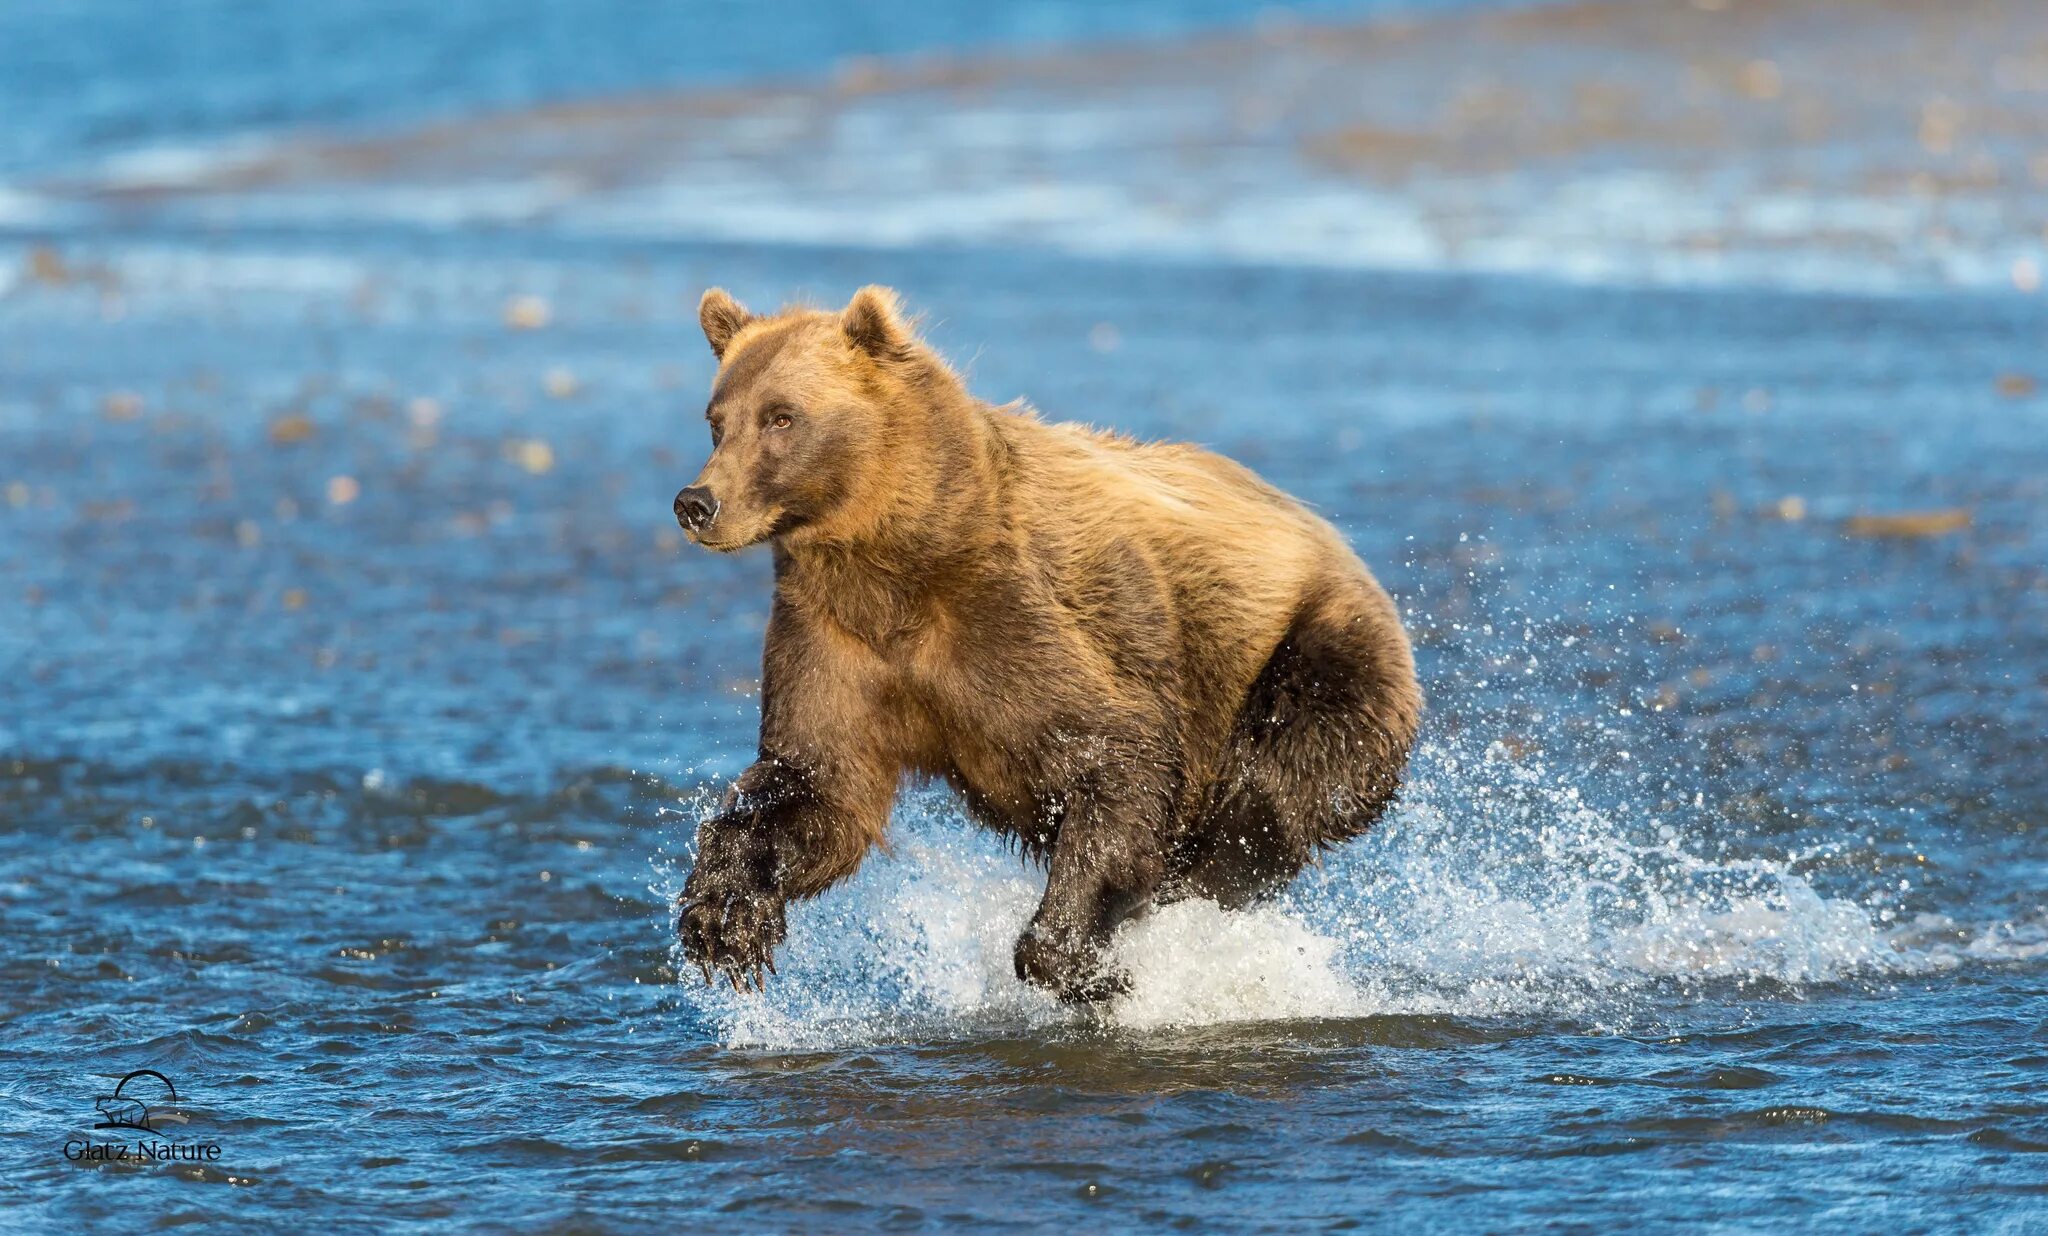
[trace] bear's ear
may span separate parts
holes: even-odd
[[[753,319],[747,309],[721,288],[714,287],[706,291],[700,301],[699,313],[700,323],[714,356],[722,359],[732,338]]]
[[[868,285],[858,291],[841,315],[842,327],[853,345],[880,360],[898,360],[908,355],[912,339],[910,330],[901,319],[898,298],[894,290],[878,285]]]

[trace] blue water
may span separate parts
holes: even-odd
[[[1060,1227],[2048,1231],[2048,403],[2030,383],[2048,327],[2037,297],[1931,290],[1873,298],[1748,289],[1680,290],[953,248],[657,243],[373,225],[237,234],[130,217],[0,244],[0,899],[0,1210],[10,1231],[225,1225],[339,1230]],[[1337,522],[1402,602],[1431,704],[1423,745],[1397,816],[1257,911],[1173,906],[1119,938],[1134,992],[1091,1016],[1060,1009],[1010,976],[1009,948],[1042,879],[929,790],[905,797],[889,854],[793,917],[779,977],[763,998],[706,991],[677,966],[668,917],[696,821],[752,752],[768,563],[684,546],[668,504],[702,459],[710,360],[692,320],[697,291],[715,280],[755,303],[895,283],[990,400],[1027,395],[1049,415],[1202,442],[1248,463]],[[462,44],[458,5],[419,43],[318,10],[179,6],[133,64],[186,65],[190,39],[243,48],[166,91],[190,110],[158,116],[127,57],[40,42],[37,63],[97,64],[74,93],[0,76],[38,119],[9,135],[11,158],[52,167],[96,149],[295,123],[393,125],[437,111],[670,81],[653,50],[620,51],[636,68],[495,32],[472,65],[429,49]],[[1247,18],[1248,7],[1000,8],[945,40],[996,42]],[[737,66],[706,51],[673,73],[791,71],[910,35],[815,15]],[[158,1132],[93,1128],[124,1075],[149,1068],[172,1081],[176,1100],[138,1079]],[[1936,535],[1872,536],[1855,515],[1961,511],[1968,524]],[[317,71],[278,71],[258,31],[300,29]],[[88,1159],[85,1143],[183,1147],[197,1159]],[[0,14],[8,29],[72,30],[84,7]],[[436,85],[373,90],[378,48]],[[544,329],[507,329],[518,298],[546,304]]]
[[[314,127],[348,129],[555,100],[827,71],[846,58],[1181,34],[1285,14],[1306,19],[1508,5],[1502,0],[1310,0],[1282,5],[1255,0],[1005,0],[968,4],[921,0],[835,4],[812,0],[646,2],[642,0],[455,0],[446,4],[407,0],[166,0],[158,5],[116,0],[33,0],[0,8],[0,172],[71,165],[96,154],[162,142]]]

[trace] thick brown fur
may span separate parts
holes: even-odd
[[[1422,707],[1408,643],[1390,598],[1330,525],[1235,462],[1189,445],[1151,444],[979,402],[903,320],[892,291],[864,288],[840,314],[799,308],[755,317],[719,289],[706,293],[699,317],[721,365],[708,409],[715,451],[676,509],[694,541],[727,552],[771,540],[777,584],[765,646],[759,757],[701,829],[678,920],[687,956],[741,985],[758,984],[782,937],[784,905],[846,878],[882,838],[900,782],[915,776],[949,781],[978,822],[1008,834],[1048,866],[1047,893],[1016,949],[1018,974],[1071,1000],[1100,999],[1123,985],[1102,954],[1117,923],[1149,902],[1198,895],[1236,906],[1281,888],[1321,847],[1353,837],[1380,818],[1394,798]]]

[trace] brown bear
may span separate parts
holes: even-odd
[[[903,320],[891,290],[864,287],[839,314],[800,307],[756,317],[719,288],[704,294],[699,319],[719,365],[707,410],[713,454],[673,508],[691,540],[721,552],[771,542],[776,584],[764,648],[759,754],[697,834],[697,857],[678,904],[682,949],[711,982],[720,970],[739,988],[759,987],[785,932],[785,906],[847,877],[882,838],[905,777],[944,779],[977,822],[1005,834],[1048,868],[1047,891],[1015,950],[1016,973],[1072,1002],[1100,1000],[1127,985],[1103,955],[1115,926],[1150,903],[1196,896],[1234,907],[1281,889],[1321,848],[1358,835],[1393,801],[1423,706],[1409,645],[1391,599],[1330,525],[1235,462],[1190,445],[1150,443],[980,402]]]

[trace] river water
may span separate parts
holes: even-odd
[[[2048,313],[2012,288],[1905,278],[1883,291],[1745,280],[1681,287],[1443,269],[1397,272],[1174,254],[1066,256],[1021,240],[884,247],[423,224],[384,213],[228,229],[148,203],[12,224],[0,321],[0,1090],[9,1226],[46,1229],[202,1221],[353,1229],[1064,1226],[2040,1230],[2048,1221],[2048,404],[2034,389]],[[711,281],[756,304],[894,283],[987,399],[1218,448],[1318,506],[1395,591],[1414,635],[1431,713],[1401,810],[1262,909],[1168,908],[1118,938],[1135,990],[1093,1014],[1062,1009],[1012,978],[1008,951],[1043,879],[927,790],[899,807],[892,851],[793,916],[780,977],[761,998],[709,991],[679,970],[668,921],[696,820],[751,754],[769,566],[683,545],[668,506],[708,449],[699,412],[711,372],[693,306]],[[1222,4],[1148,7],[1121,28],[1084,6],[1016,6],[956,42],[1129,34],[1253,17]],[[152,1135],[91,1127],[118,1079],[147,1067],[176,1084]],[[80,108],[38,95],[43,134],[77,160],[134,156],[80,139]],[[370,103],[321,110],[245,64],[287,120],[389,124]],[[196,1161],[75,1160],[67,1143],[218,1145]],[[801,73],[831,55],[915,49],[854,34],[745,69]],[[604,62],[606,76],[539,75],[590,90],[673,85],[654,70]],[[528,103],[528,92],[451,84],[454,104]],[[16,135],[17,166],[56,167]]]

